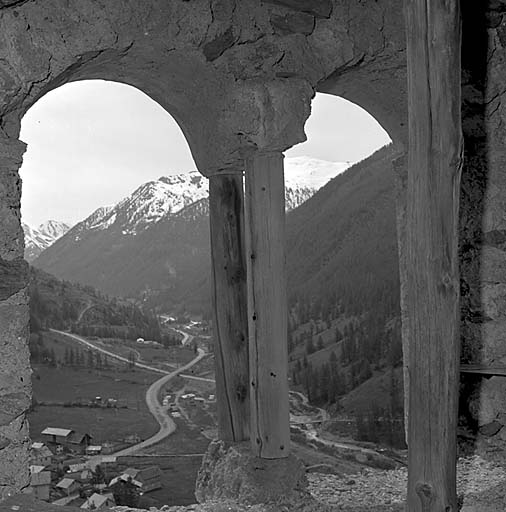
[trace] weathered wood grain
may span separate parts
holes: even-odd
[[[235,442],[249,439],[249,382],[247,320],[246,266],[244,239],[244,199],[242,174],[233,175],[215,175],[209,179],[209,198],[214,316],[214,346],[219,438],[226,441]]]
[[[288,456],[290,439],[289,424],[287,330],[287,303],[285,257],[285,215],[283,157],[281,153],[257,154],[248,160],[246,166],[246,207],[245,211],[248,281],[248,308],[251,416],[251,442],[253,453],[262,458],[283,458]]]
[[[409,136],[407,225],[406,242],[408,268],[409,354],[410,362],[408,488],[407,511],[412,512],[449,512],[457,510],[456,493],[456,436],[459,372],[459,299],[458,232],[459,193],[462,162],[460,62],[461,34],[459,0],[406,0],[406,20],[407,40]]]

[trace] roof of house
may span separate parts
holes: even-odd
[[[150,466],[142,469],[132,468],[127,468],[124,472],[124,474],[128,475],[135,479],[145,481],[150,480],[154,478],[161,478],[161,472],[158,466]]]
[[[100,445],[90,445],[85,449],[88,451],[100,451],[102,450],[102,446]]]
[[[33,443],[31,453],[32,457],[52,457],[53,453],[51,451],[47,446],[42,443]],[[40,445],[42,445],[39,447],[34,447],[35,444]]]
[[[44,443],[40,442],[33,442],[31,446],[32,449],[37,450],[41,449],[44,445]]]
[[[76,432],[73,431],[68,440],[71,443],[76,444],[80,444],[84,441],[86,442],[87,439],[92,439],[92,436],[86,433],[82,433]]]
[[[62,437],[66,437],[74,431],[70,429],[59,428],[53,427],[48,427],[42,431],[42,434],[51,435]]]
[[[89,480],[92,475],[92,471],[88,468],[85,469],[73,472],[66,473],[65,478],[81,481]]]
[[[65,466],[68,466],[70,471],[80,471],[88,467],[87,463],[83,461],[79,461],[71,464],[66,463]]]
[[[72,502],[79,498],[79,496],[75,495],[71,495],[73,496],[66,496],[56,500],[52,502],[52,504],[61,506],[65,506],[70,504]]]
[[[127,475],[133,477],[131,478],[135,478],[140,471],[139,469],[135,468],[127,468],[123,473],[123,475]]]
[[[31,476],[30,483],[33,488],[33,486],[50,485],[51,481],[51,473],[48,471],[39,471],[41,472],[32,473]]]
[[[138,487],[142,487],[143,483],[135,479],[130,475],[125,473],[122,474],[112,479],[109,483],[109,487],[111,487],[117,483],[121,481],[125,482],[129,481],[134,485]]]
[[[29,467],[31,475],[32,474],[39,473],[45,469],[45,466],[41,465],[30,465]]]
[[[67,489],[71,487],[73,483],[74,484],[77,483],[75,479],[67,478],[63,478],[63,479],[59,481],[56,485],[56,487],[64,489]]]
[[[113,501],[113,497],[112,493],[102,494],[93,493],[87,500],[80,508],[85,509],[98,509],[109,501]]]

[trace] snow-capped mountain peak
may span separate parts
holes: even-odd
[[[208,180],[197,171],[187,173],[170,175],[144,183],[115,205],[99,208],[83,221],[75,226],[68,234],[78,243],[87,233],[112,229],[119,236],[136,236],[157,222],[175,215],[191,205],[208,198]],[[286,209],[290,211],[305,201],[330,179],[346,169],[351,164],[339,162],[331,162],[305,157],[298,157],[285,159]]]
[[[157,180],[147,182],[141,185],[131,194],[113,206],[98,209],[89,217],[77,225],[72,234],[79,240],[79,232],[90,230],[103,230],[113,226],[124,235],[135,235],[142,231],[152,224],[167,216],[173,215],[187,206],[208,196],[208,190],[207,179],[195,171],[187,173],[162,177]]]
[[[22,225],[25,236],[25,259],[28,261],[32,261],[44,250],[51,245],[68,231],[70,227],[66,224],[62,222],[53,220],[49,220],[39,225],[36,229],[24,223]]]

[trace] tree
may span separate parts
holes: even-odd
[[[132,482],[132,478],[130,476],[127,481],[120,480],[112,486],[113,495],[116,505],[122,505],[134,508],[138,506],[140,498],[140,492],[137,486]]]
[[[93,353],[91,349],[90,348],[87,352],[87,366],[88,368],[92,368],[94,365],[94,358]]]
[[[105,483],[105,473],[101,466],[98,464],[95,468],[91,481],[91,483],[96,485],[100,484]]]

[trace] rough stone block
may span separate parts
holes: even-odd
[[[298,33],[308,35],[312,33],[315,26],[315,17],[309,14],[301,12],[302,13],[291,13],[284,16],[278,16],[274,15],[271,19],[271,23],[280,34]]]
[[[212,41],[204,45],[203,50],[205,56],[208,61],[213,61],[223,54],[224,51],[231,47],[234,43],[236,39],[232,27],[229,27],[226,31],[218,36]]]
[[[329,18],[332,12],[333,5],[331,0],[264,0],[265,2],[279,5],[311,14],[320,18]]]
[[[26,144],[18,139],[8,138],[0,133],[0,168],[3,170],[13,171],[17,172],[22,162],[22,157],[26,149]],[[0,82],[7,86],[12,85],[8,79],[7,74],[5,71],[0,72]]]
[[[496,420],[498,411],[506,411],[506,384],[504,377],[492,377],[488,379],[482,379],[481,384],[469,399],[469,409],[472,415],[478,422],[480,426],[486,425]]]
[[[29,452],[30,442],[27,422],[22,417],[17,419],[6,427],[0,427],[2,438],[9,439],[9,444],[0,451],[0,501],[9,496],[21,491],[29,485]]]
[[[506,284],[500,282],[498,283],[483,283],[481,288],[482,306],[482,310],[485,317],[495,320],[506,317]]]
[[[22,258],[17,258],[13,260],[5,260],[0,257],[0,300],[4,300],[9,298],[20,291],[28,285],[28,263]]]
[[[29,409],[31,402],[31,398],[28,393],[20,392],[11,393],[0,396],[0,425],[6,425],[21,415]]]
[[[496,435],[503,427],[503,425],[499,422],[495,420],[479,428],[479,432],[483,435],[489,437]]]
[[[228,446],[222,441],[215,441],[210,444],[198,474],[195,494],[198,501],[202,502],[226,499],[231,499],[239,503],[252,504],[279,502],[283,500],[303,499],[309,496],[307,489],[308,484],[303,464],[294,455],[281,459],[262,459],[252,455],[248,442]]]

